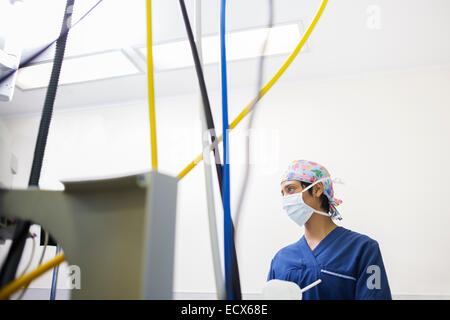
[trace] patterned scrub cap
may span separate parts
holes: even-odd
[[[336,218],[339,220],[343,219],[336,208],[343,201],[334,197],[334,193],[332,180],[330,175],[326,168],[319,164],[311,161],[303,160],[293,160],[289,165],[287,169],[282,177],[281,183],[288,180],[296,180],[308,183],[313,183],[322,179],[326,179],[321,181],[324,187],[324,193],[329,201],[331,218]]]

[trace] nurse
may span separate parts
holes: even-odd
[[[272,260],[269,273],[268,280],[276,279],[296,282],[302,289],[317,280],[323,280],[320,284],[305,292],[303,296],[303,300],[330,299],[392,299],[387,277],[378,243],[369,237],[336,225],[332,219],[342,219],[336,207],[343,201],[334,198],[333,186],[330,175],[324,167],[317,163],[305,160],[298,160],[291,162],[282,178],[281,191],[283,198],[283,208],[291,219],[300,226],[304,226],[304,234],[299,241],[280,249]]]

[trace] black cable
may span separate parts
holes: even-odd
[[[65,12],[61,29],[60,36],[56,43],[56,47],[51,77],[48,87],[41,120],[38,137],[36,144],[31,174],[29,183],[39,181],[47,140],[50,124],[52,117],[54,103],[58,86],[60,73],[64,57],[66,44],[73,10],[74,0],[67,0]],[[56,266],[53,271],[52,284],[51,289],[50,300],[54,300],[56,296],[56,288],[59,266]],[[57,246],[56,255],[57,255],[61,249],[59,245]],[[41,236],[43,235],[43,231],[41,228]]]
[[[53,108],[59,81],[59,78],[62,64],[64,57],[65,49],[69,27],[67,23],[72,15],[72,10],[68,8],[73,6],[74,0],[67,0],[65,12],[61,30],[60,36],[56,42],[56,47],[52,71],[48,86],[43,109],[37,138],[35,148],[30,177],[29,178],[29,186],[38,186],[47,141],[48,133],[53,112]]]
[[[204,77],[198,53],[186,8],[184,0],[179,0],[180,5],[185,26],[193,57],[203,103],[204,112],[206,117],[207,127],[211,134],[211,140],[216,163],[216,169],[219,182],[219,186],[222,200],[222,166],[218,149],[218,146],[213,118],[209,101]],[[237,257],[234,240],[234,228],[233,223],[231,223],[232,255],[231,262],[232,266],[233,295],[237,301],[242,299],[240,283],[239,270],[237,261]]]
[[[186,9],[185,5],[184,0],[180,0],[180,4],[183,17],[192,53],[195,65],[195,69],[197,74],[203,105],[204,112],[206,117],[207,127],[211,135],[211,141],[213,145],[213,151],[215,159],[216,165],[217,176],[218,176],[221,193],[222,193],[222,166],[218,149],[218,145],[214,122],[212,115],[210,104],[208,96],[204,77],[198,53],[188,15]]]
[[[29,233],[29,229],[31,224],[27,221],[17,221],[10,249],[1,269],[0,274],[0,289],[15,279],[16,274],[18,265],[21,259],[26,240]]]
[[[47,140],[50,125],[52,117],[54,103],[56,95],[62,63],[64,56],[65,48],[70,22],[74,0],[67,0],[62,26],[60,36],[56,42],[56,48],[52,71],[47,91],[42,114],[37,138],[34,153],[31,171],[29,181],[29,186],[34,186],[38,187]],[[0,288],[14,280],[18,265],[21,259],[26,240],[28,236],[31,221],[18,221],[13,238],[13,243],[9,251],[6,259],[0,272]]]

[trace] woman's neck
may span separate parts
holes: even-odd
[[[321,241],[333,230],[338,226],[328,217],[323,216],[318,214],[313,214],[309,220],[305,224],[305,237],[310,247],[312,251],[316,245]]]

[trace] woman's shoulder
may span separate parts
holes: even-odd
[[[378,242],[374,239],[366,235],[343,227],[339,227],[343,229],[345,236],[345,242],[350,244],[354,246],[355,245],[361,246],[364,247],[376,247],[378,246]]]
[[[300,241],[303,239],[300,239],[300,240],[285,246],[284,246],[278,250],[274,257],[274,259],[276,259],[287,255],[288,256],[292,256],[290,255],[294,254],[298,255],[300,252]]]

